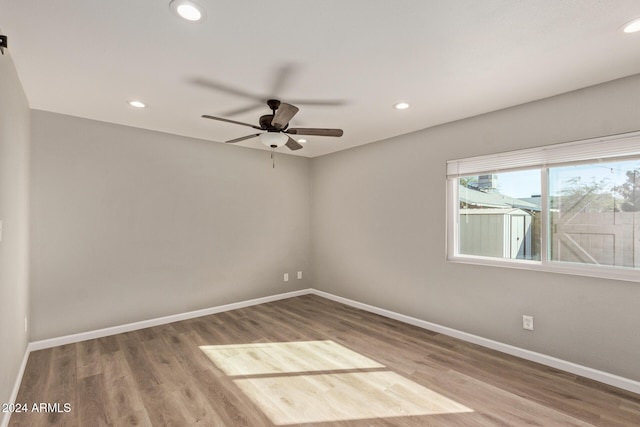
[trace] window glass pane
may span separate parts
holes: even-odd
[[[602,162],[580,165],[549,168],[549,259],[555,261],[636,268],[640,266],[640,194],[640,159],[612,162]]]
[[[531,170],[484,175],[466,176],[458,179],[459,191],[459,239],[458,252],[462,255],[475,255],[500,258],[540,260],[540,215],[541,205],[540,190],[541,186],[540,170]]]

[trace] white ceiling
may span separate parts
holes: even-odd
[[[0,0],[0,28],[9,38],[9,50],[32,108],[215,141],[224,141],[253,133],[253,129],[199,118],[204,113],[256,124],[259,116],[269,112],[266,106],[243,114],[227,115],[230,111],[253,105],[252,99],[214,87],[226,87],[259,97],[276,97],[289,102],[297,100],[345,101],[337,106],[301,105],[291,127],[335,127],[345,129],[343,138],[308,137],[308,144],[294,154],[312,157],[546,97],[640,72],[640,33],[626,35],[620,29],[625,22],[640,16],[640,0],[340,0],[306,1],[293,0],[249,1],[196,0],[206,8],[207,19],[200,23],[185,22],[170,11],[169,0],[19,0]],[[145,101],[149,107],[139,111],[126,103],[134,98]],[[392,105],[403,99],[413,106],[405,111],[393,110]],[[237,144],[263,149],[257,138]]]

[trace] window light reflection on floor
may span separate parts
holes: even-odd
[[[200,346],[201,350],[211,359],[214,364],[229,376],[244,375],[257,375],[283,373],[328,371],[334,370],[384,368],[384,366],[374,361],[344,347],[332,341],[308,341],[300,342],[261,343],[212,346]]]
[[[234,383],[277,425],[379,418],[473,412],[473,410],[387,369],[382,365],[362,355],[332,341],[237,344],[200,347],[216,366],[234,379]]]

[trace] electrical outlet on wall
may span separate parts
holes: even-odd
[[[297,273],[297,277],[298,279],[302,279],[302,271],[298,271]]]
[[[288,273],[284,273],[284,280],[285,282],[289,281],[289,277]]]
[[[523,315],[522,318],[523,325],[523,329],[533,331],[534,329],[534,321],[533,316],[525,315]]]
[[[0,243],[2,240],[2,227],[3,229],[2,225],[2,223],[3,225],[2,220],[0,220]]]

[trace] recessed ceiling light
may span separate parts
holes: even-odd
[[[193,1],[189,0],[172,0],[170,3],[170,8],[179,16],[186,20],[193,22],[201,21],[204,17],[204,9],[200,5]]]
[[[136,108],[145,108],[146,106],[147,105],[142,102],[137,100],[133,100],[129,102],[129,105]]]
[[[400,103],[396,103],[394,106],[395,109],[400,110],[408,109],[410,106],[408,103],[404,102],[398,102]]]
[[[306,143],[307,141],[306,139],[302,138],[301,138],[296,141],[299,143]]]
[[[638,18],[631,21],[624,25],[623,30],[626,33],[634,33],[640,31],[640,18]]]

